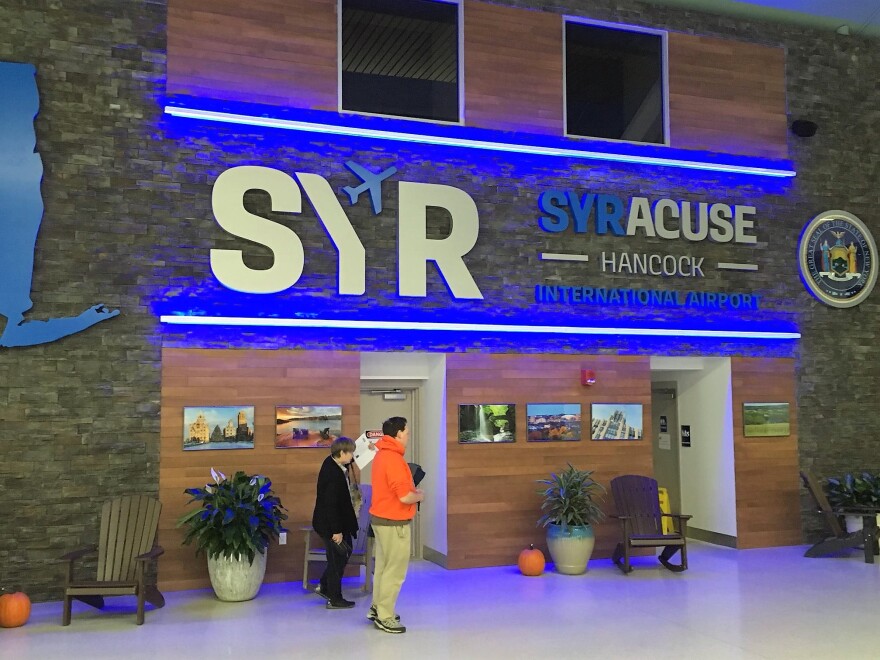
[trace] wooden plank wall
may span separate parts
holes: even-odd
[[[463,37],[465,108],[464,116],[466,125],[505,131],[521,131],[560,136],[564,133],[563,112],[562,19],[556,14],[511,8],[468,0],[463,6],[465,26]]]
[[[641,403],[644,407],[644,438],[650,438],[650,366],[648,357],[557,355],[491,355],[470,353],[447,355],[447,398],[448,568],[459,568],[516,564],[518,553],[532,542],[547,554],[544,530],[536,527],[541,501],[535,481],[565,467],[567,461],[581,469],[595,469],[595,478],[607,487],[612,477],[628,473],[653,475],[652,449],[649,441],[594,442],[584,438],[580,442],[526,443],[526,404],[546,402],[581,403],[583,433],[589,438],[590,406],[592,402]],[[512,403],[516,405],[516,442],[512,444],[484,445],[458,445],[458,405],[476,403]],[[595,557],[609,557],[619,534],[615,520],[598,525]],[[580,385],[580,369],[594,369],[598,378],[592,388]],[[609,493],[603,508],[608,514],[615,510]]]
[[[188,509],[184,488],[200,486],[209,481],[211,466],[229,476],[238,470],[269,476],[290,517],[285,525],[290,529],[287,546],[272,544],[269,549],[266,582],[301,580],[304,546],[299,526],[310,524],[315,497],[315,486],[318,470],[327,453],[327,449],[275,449],[275,405],[341,405],[343,409],[343,433],[354,438],[359,434],[360,402],[360,358],[357,352],[323,351],[166,349],[162,350],[161,419],[161,447],[159,497],[163,504],[159,534],[165,553],[159,564],[159,587],[168,590],[199,588],[209,586],[205,556],[196,557],[193,546],[182,546],[183,530],[175,528],[176,521]],[[184,405],[255,405],[255,446],[253,450],[182,451]]]
[[[749,548],[794,545],[802,542],[799,482],[797,407],[795,391],[795,362],[791,359],[776,359],[735,357],[731,359],[737,525],[737,548]],[[788,437],[746,438],[743,434],[743,406],[745,402],[757,403],[789,402],[791,433]]]
[[[181,94],[213,99],[243,101],[312,109],[337,111],[337,33],[336,2],[332,0],[215,0],[169,0],[167,36],[167,90],[169,95]]]
[[[785,50],[781,48],[736,41],[674,33],[670,33],[668,40],[669,97],[671,146],[689,149],[701,149],[726,153],[778,158],[788,158],[785,67]]]

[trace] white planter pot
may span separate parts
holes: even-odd
[[[848,515],[844,517],[847,532],[851,533],[863,529],[863,517],[855,515]],[[877,516],[877,522],[879,528],[880,526],[880,513]]]
[[[253,564],[249,563],[247,557],[228,559],[224,557],[208,558],[208,570],[212,586],[216,596],[220,601],[234,602],[251,600],[257,595],[265,575],[267,548],[262,554],[256,553]]]
[[[547,530],[547,545],[556,571],[563,574],[578,575],[585,572],[595,544],[595,540],[592,528],[588,526],[583,527],[571,526],[564,528],[558,525],[548,525]]]

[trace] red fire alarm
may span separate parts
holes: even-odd
[[[594,371],[589,369],[581,369],[581,384],[585,386],[591,386],[595,384],[596,380],[596,375]]]

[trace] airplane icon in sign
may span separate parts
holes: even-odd
[[[345,162],[345,166],[364,182],[356,187],[349,186],[345,186],[341,189],[349,196],[351,205],[354,205],[363,192],[369,191],[374,214],[379,214],[382,209],[381,182],[397,172],[397,168],[393,166],[386,169],[380,173],[374,174],[362,166],[350,160]]]

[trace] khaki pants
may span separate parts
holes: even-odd
[[[378,619],[388,619],[394,616],[396,602],[407,572],[411,550],[410,531],[410,524],[403,526],[393,526],[373,525],[377,549],[375,563],[375,572],[372,604],[376,607]]]

